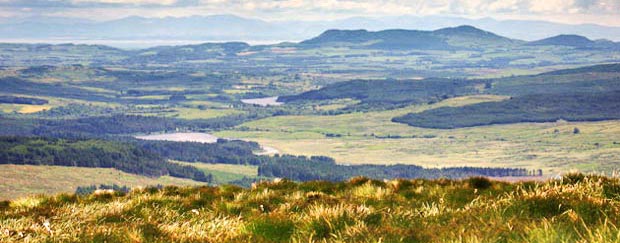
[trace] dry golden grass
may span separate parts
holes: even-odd
[[[472,178],[458,181],[446,180],[404,180],[378,181],[358,177],[345,182],[319,182],[294,183],[286,180],[258,183],[249,190],[231,186],[182,188],[176,187],[136,189],[127,194],[116,192],[79,196],[63,194],[51,197],[38,196],[0,203],[0,241],[5,242],[418,242],[620,242],[620,234],[617,227],[620,221],[620,181],[616,178],[570,174],[558,181],[509,183],[492,181],[482,178]]]
[[[39,194],[73,193],[78,186],[84,186],[104,184],[108,185],[112,184],[125,185],[132,187],[136,186],[163,185],[201,185],[201,183],[190,180],[171,177],[167,177],[154,178],[126,173],[113,169],[52,166],[12,165],[0,165],[0,200],[6,200]]]
[[[34,113],[50,109],[53,106],[47,105],[36,105],[14,104],[0,104],[0,111],[6,113],[13,113],[15,112],[25,114]]]

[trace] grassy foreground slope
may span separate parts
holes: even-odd
[[[482,178],[472,178],[460,181],[442,180],[408,180],[376,181],[358,177],[345,182],[334,183],[317,181],[297,183],[281,180],[256,184],[251,190],[232,186],[180,188],[176,187],[138,189],[127,194],[117,193],[98,193],[81,197],[65,194],[49,197],[32,197],[0,204],[0,241],[54,242],[59,241],[84,242],[619,242],[620,236],[617,226],[620,222],[620,179],[572,174],[558,181],[509,183],[492,181]]]

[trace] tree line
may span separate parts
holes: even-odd
[[[192,166],[185,166],[169,162],[164,158],[157,154],[133,144],[93,139],[66,139],[35,137],[0,136],[0,163],[8,164],[46,165],[103,168],[114,168],[124,172],[153,177],[158,177],[166,175],[206,182],[212,181],[212,176]]]
[[[520,168],[503,168],[469,167],[439,168],[424,168],[420,166],[412,165],[344,165],[336,164],[332,158],[321,156],[315,156],[311,157],[284,155],[282,156],[276,156],[269,160],[265,161],[258,167],[258,176],[287,178],[300,181],[318,180],[339,181],[346,180],[352,177],[361,176],[377,179],[410,178],[425,178],[429,179],[440,178],[462,178],[476,176],[491,176],[495,177],[516,176],[542,176],[542,170],[532,171]]]
[[[0,96],[0,103],[19,104],[39,105],[43,105],[48,103],[48,100],[36,98],[21,97],[13,96]]]
[[[458,107],[442,107],[417,113],[410,113],[403,116],[393,118],[392,121],[418,127],[446,129],[487,125],[527,122],[554,122],[558,120],[577,121],[596,121],[614,119],[620,119],[620,91],[606,91],[604,92],[564,93],[556,94],[534,95],[521,96],[498,102],[487,102]]]
[[[0,135],[42,136],[49,137],[102,137],[108,135],[120,135],[124,134],[174,131],[178,129],[185,130],[202,130],[206,129],[215,130],[235,126],[247,121],[264,117],[264,115],[258,114],[240,114],[208,119],[188,120],[172,118],[130,115],[116,114],[118,115],[88,117],[73,119],[49,119],[27,118],[14,118],[0,115]]]
[[[430,103],[438,102],[447,98],[480,93],[477,86],[490,86],[490,80],[477,80],[447,79],[431,78],[422,80],[396,80],[392,79],[382,80],[355,80],[336,83],[328,85],[320,89],[306,92],[296,95],[279,97],[277,101],[284,102],[306,102],[314,100],[323,100],[349,98],[362,101],[360,103],[347,108],[353,110],[391,109],[404,106],[409,104]]]
[[[168,159],[190,162],[215,163],[235,164],[258,165],[268,158],[254,155],[252,151],[260,150],[260,146],[255,142],[249,142],[237,140],[231,140],[219,139],[216,143],[210,144],[206,143],[190,142],[157,141],[137,140],[133,141],[141,148]]]
[[[253,164],[258,166],[258,176],[263,178],[278,177],[301,181],[318,180],[341,181],[357,176],[364,176],[377,179],[406,178],[461,178],[475,176],[541,176],[542,170],[533,171],[517,168],[489,168],[467,167],[431,169],[413,165],[337,165],[332,158],[321,156],[308,157],[287,155],[259,156],[251,152],[259,148],[258,144],[252,142],[219,140],[217,143],[211,144],[184,142],[130,140],[124,142],[95,139],[67,139],[31,137],[0,136],[0,163],[40,165],[49,165],[106,168],[115,168],[124,172],[155,177],[166,175],[206,182],[212,182],[212,176],[192,166],[185,166],[169,162],[168,159],[173,159],[198,163]]]

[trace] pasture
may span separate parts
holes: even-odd
[[[592,171],[612,170],[620,165],[620,121],[582,122],[523,123],[455,129],[424,129],[391,122],[392,117],[411,112],[420,112],[434,107],[453,106],[501,100],[506,97],[485,95],[449,99],[432,105],[416,105],[394,110],[327,116],[280,116],[248,122],[238,126],[235,130],[216,132],[216,136],[247,139],[277,149],[282,153],[300,155],[325,155],[335,158],[337,162],[349,164],[414,164],[429,167],[474,166],[511,167],[521,167],[533,169],[543,169],[547,175],[571,170]],[[573,133],[575,126],[581,131],[578,135]]]
[[[178,161],[173,161],[174,163],[178,163],[184,165],[189,165],[197,168],[205,172],[205,174],[212,174],[215,184],[227,184],[233,181],[242,179],[245,177],[249,177],[253,178],[258,176],[258,166],[248,165],[223,164],[217,163],[213,164],[209,163],[203,163],[197,162],[193,163]]]

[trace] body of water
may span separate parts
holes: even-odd
[[[158,134],[150,135],[136,136],[136,138],[146,140],[174,141],[177,142],[189,142],[212,143],[217,143],[218,137],[205,133],[168,133],[166,134]]]
[[[215,136],[207,133],[168,133],[164,134],[159,134],[147,135],[135,136],[135,138],[146,140],[171,141],[180,142],[189,142],[212,143],[216,143],[219,138]],[[260,155],[272,155],[277,154],[280,152],[274,148],[260,145],[262,150],[254,153]]]
[[[242,99],[241,101],[246,104],[250,104],[262,106],[278,106],[283,104],[285,104],[281,102],[277,102],[278,96],[273,97],[256,98],[252,99]]]

